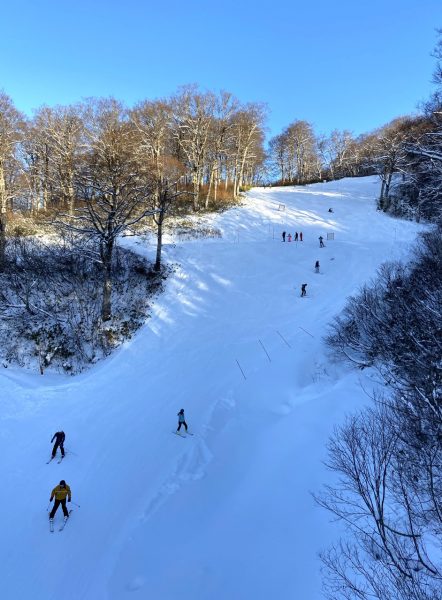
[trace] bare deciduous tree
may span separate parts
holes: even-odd
[[[3,268],[5,259],[6,232],[8,203],[12,197],[10,186],[7,185],[8,179],[8,170],[16,161],[16,147],[20,139],[20,133],[23,122],[23,117],[16,109],[13,104],[11,99],[4,92],[0,92],[0,270]]]
[[[76,174],[75,181],[80,206],[76,210],[73,218],[63,223],[88,237],[94,238],[98,243],[100,259],[103,271],[103,288],[102,321],[111,319],[112,264],[113,253],[117,238],[129,227],[151,213],[146,207],[146,199],[154,190],[149,172],[138,161],[134,147],[133,130],[125,110],[121,104],[112,98],[88,103],[83,117],[86,125],[85,133],[88,145]]]

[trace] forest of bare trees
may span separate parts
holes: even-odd
[[[241,104],[230,92],[201,92],[195,84],[180,88],[171,98],[142,101],[130,109],[114,98],[90,99],[72,106],[40,107],[30,119],[20,113],[5,93],[0,94],[0,309],[2,317],[3,357],[10,361],[26,362],[19,348],[26,344],[12,344],[11,339],[28,338],[28,351],[38,355],[41,369],[59,358],[63,368],[73,371],[81,367],[71,357],[81,355],[90,362],[136,328],[148,311],[146,297],[158,288],[163,276],[161,257],[163,229],[167,217],[217,209],[237,200],[241,191],[262,177],[265,158],[264,146],[265,106],[258,103]],[[117,247],[119,238],[141,228],[149,230],[157,239],[156,259],[152,265],[142,264],[128,251]],[[125,312],[135,316],[129,323],[124,316]],[[77,317],[72,317],[72,306],[77,308]],[[44,264],[52,275],[46,278]]]
[[[379,385],[372,393],[372,403],[367,408],[348,418],[345,424],[336,429],[329,443],[327,465],[336,477],[316,498],[317,502],[345,525],[345,533],[335,545],[322,553],[325,594],[332,600],[437,600],[441,598],[442,582],[442,294],[442,227],[441,220],[442,164],[441,109],[442,63],[442,38],[435,51],[437,62],[435,77],[437,88],[420,118],[395,120],[375,136],[373,146],[382,182],[381,200],[387,210],[393,206],[397,214],[435,222],[419,238],[408,264],[397,262],[382,265],[374,282],[363,286],[359,293],[348,300],[343,312],[332,322],[327,342],[334,356],[359,369],[372,368],[377,375]],[[403,175],[396,183],[393,178],[398,172]]]
[[[123,290],[136,318],[123,327],[130,332],[147,312],[147,305],[128,292],[131,266],[144,273],[153,289],[157,289],[162,276],[162,240],[168,218],[220,209],[239,198],[241,191],[252,185],[269,182],[272,176],[278,185],[304,184],[349,176],[378,175],[381,181],[378,209],[411,219],[438,220],[442,214],[442,104],[440,88],[442,83],[442,41],[436,46],[435,92],[417,116],[400,117],[374,131],[356,137],[349,131],[334,130],[328,135],[318,135],[308,121],[296,120],[269,141],[267,153],[264,147],[267,109],[263,103],[242,103],[229,92],[202,91],[195,85],[182,86],[169,98],[142,101],[131,108],[112,98],[90,99],[71,106],[39,107],[30,118],[20,113],[6,93],[0,92],[0,307],[4,333],[18,320],[41,314],[48,321],[32,331],[31,340],[46,357],[55,353],[46,331],[54,326],[59,330],[66,317],[53,307],[63,306],[62,294],[79,297],[79,292],[54,283],[52,294],[44,294],[43,260],[52,263],[51,253],[64,255],[66,283],[94,277],[94,286],[88,291],[93,309],[93,339],[100,340],[105,352],[120,335],[116,333],[124,302],[118,294]],[[155,263],[141,267],[123,247],[118,248],[118,239],[142,228],[156,237]],[[66,330],[66,340],[81,336]],[[18,361],[17,350],[5,352]],[[85,347],[80,352],[91,357],[95,355]],[[70,342],[65,344],[67,354],[73,353]],[[80,279],[75,264],[82,266]],[[68,257],[77,256],[77,264]]]
[[[276,185],[298,185],[342,178],[377,174],[381,180],[378,208],[399,216],[413,219],[432,218],[435,214],[435,205],[429,200],[437,200],[439,188],[434,180],[431,186],[426,185],[425,177],[429,177],[434,165],[430,165],[431,158],[435,161],[434,149],[438,148],[438,122],[440,118],[436,97],[426,107],[421,115],[410,117],[399,117],[375,131],[355,137],[351,132],[334,130],[328,136],[316,135],[311,124],[305,121],[294,121],[282,133],[270,139],[268,160],[270,172],[277,176]]]
[[[371,132],[357,136],[346,130],[342,131],[334,130],[328,135],[315,134],[312,123],[301,120],[296,120],[269,141],[268,166],[276,185],[297,185],[327,180],[376,174],[381,180],[378,208],[394,215],[416,220],[436,220],[442,217],[442,99],[440,90],[442,82],[442,40],[438,41],[434,54],[437,62],[434,77],[437,90],[416,115],[399,117]]]

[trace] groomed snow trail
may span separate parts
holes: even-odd
[[[361,385],[371,388],[370,373],[355,373],[329,361],[322,340],[327,324],[362,283],[370,279],[384,260],[406,255],[420,227],[376,212],[374,200],[380,187],[375,177],[294,188],[252,189],[242,206],[206,219],[224,233],[221,239],[168,243],[165,250],[168,261],[179,265],[154,305],[152,317],[136,337],[108,359],[77,378],[46,373],[43,377],[16,369],[2,369],[0,384],[0,453],[2,458],[0,508],[3,517],[0,544],[0,597],[9,600],[122,600],[129,598],[172,600],[319,599],[321,587],[317,552],[337,537],[337,526],[329,523],[329,516],[315,506],[310,494],[330,478],[323,464],[327,438],[346,413],[363,405],[367,400]],[[49,534],[46,507],[51,490],[63,477],[71,486],[76,507],[68,527],[59,534],[60,511],[56,517],[55,534]],[[47,465],[53,433],[61,427],[66,433],[67,459]],[[184,408],[193,436],[182,439],[172,434],[179,408]],[[304,242],[281,243],[281,231],[303,231]],[[319,250],[318,236],[335,233],[335,239]],[[138,244],[137,251],[153,257],[155,247]],[[300,299],[300,283],[307,283],[307,297]],[[316,259],[321,262],[321,275],[313,273]]]

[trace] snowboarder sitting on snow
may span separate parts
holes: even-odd
[[[325,247],[324,243],[323,242],[323,237],[321,236],[319,236],[320,247],[323,248],[321,247]]]
[[[301,297],[302,297],[306,296],[306,288],[307,284],[302,284],[301,289]]]
[[[331,208],[329,208],[328,211],[329,213],[333,213],[333,209]]]
[[[186,431],[187,433],[188,427],[185,420],[184,409],[182,409],[177,413],[178,419],[178,425],[177,432],[180,431],[182,425],[184,425]]]
[[[54,458],[56,454],[57,448],[60,447],[60,450],[63,458],[65,455],[64,446],[65,437],[65,433],[62,431],[55,433],[51,440],[51,444],[54,440],[56,440],[52,451],[52,458]]]
[[[315,272],[318,273],[319,273],[319,271],[320,265],[318,259],[315,263]]]
[[[51,493],[50,502],[55,498],[54,506],[51,511],[49,517],[51,521],[54,517],[56,512],[60,504],[61,504],[64,516],[69,518],[69,513],[66,507],[66,498],[68,498],[68,502],[71,502],[71,490],[64,480],[61,480],[59,485],[54,488]]]

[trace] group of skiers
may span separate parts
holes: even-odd
[[[306,295],[306,291],[307,283],[305,283],[301,285],[301,297],[307,296]],[[315,273],[319,274],[320,272],[320,264],[318,259],[315,263]]]
[[[299,240],[301,243],[303,240],[303,234],[301,231],[298,235],[298,232],[295,232],[295,234],[293,237],[293,241],[297,242]],[[289,232],[287,235],[285,231],[283,231],[282,234],[282,241],[285,242],[286,240],[286,236],[288,242],[292,242],[292,236]],[[318,237],[319,241],[319,247],[321,248],[325,247],[323,240],[324,239],[322,235]]]
[[[66,506],[66,501],[71,503],[72,495],[70,486],[63,479],[52,489],[49,502],[54,500],[54,504],[49,514],[49,519],[52,527],[54,517],[60,505],[63,512],[65,523],[69,517],[69,512]],[[65,434],[63,431],[58,431],[52,436],[51,443],[55,442],[52,451],[50,460],[54,459],[59,448],[63,459],[65,456],[65,448],[64,450]],[[176,432],[178,433],[183,425],[187,433],[188,429],[188,426],[185,419],[184,409],[182,409],[177,413],[178,419],[178,424]]]
[[[71,503],[71,489],[65,480],[61,480],[59,484],[52,489],[49,502],[54,500],[54,504],[49,514],[49,519],[52,526],[55,514],[60,506],[61,505],[65,521],[66,522],[69,517],[69,512],[66,506],[66,500]],[[52,436],[51,443],[55,442],[52,451],[50,460],[54,459],[58,449],[60,449],[62,460],[65,456],[65,448],[64,450],[65,435],[64,431],[58,431]]]
[[[285,242],[286,240],[286,236],[288,242],[292,242],[292,238],[294,242],[300,241],[301,243],[303,240],[303,233],[301,232],[295,232],[294,236],[291,235],[291,233],[286,234],[285,230],[282,233],[282,241]]]
[[[287,234],[285,230],[282,233],[282,241],[285,242],[287,237],[287,241],[292,242],[292,237],[290,233]],[[303,234],[301,231],[298,235],[298,232],[295,232],[293,239],[293,241],[303,241]],[[306,291],[307,283],[301,284],[301,297],[306,296]],[[316,260],[314,267],[315,273],[320,274],[320,265],[319,260]],[[325,247],[323,235],[320,235],[318,239],[319,239],[319,247],[323,248]],[[329,208],[328,212],[333,212],[333,208]]]
[[[72,495],[70,486],[63,479],[52,489],[49,502],[54,500],[54,504],[49,514],[49,519],[51,523],[51,528],[57,509],[61,506],[63,512],[65,523],[69,517],[69,512],[66,506],[66,501],[71,502]],[[51,439],[51,443],[55,442],[52,451],[50,460],[54,459],[59,448],[61,455],[61,461],[65,456],[64,442],[66,437],[64,431],[57,431]],[[188,426],[185,419],[184,408],[177,413],[178,419],[178,425],[176,431],[178,435],[183,425],[187,433],[188,431]],[[293,241],[303,241],[303,233],[294,232]],[[301,297],[306,296],[306,291],[307,283],[301,284]],[[315,272],[319,274],[320,265],[319,260],[315,261]],[[320,249],[324,247],[323,236],[319,236]],[[282,241],[286,242],[286,232],[282,231]],[[288,232],[287,239],[288,243],[292,241],[292,235]],[[330,207],[329,212],[334,212]]]

